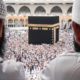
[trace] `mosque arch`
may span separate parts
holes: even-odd
[[[30,7],[25,6],[22,6],[19,10],[18,14],[21,14],[25,16],[30,14],[31,12],[29,8]]]
[[[8,27],[13,27],[14,25],[13,26],[13,21],[14,20],[10,19],[8,21]]]
[[[56,6],[51,9],[51,13],[62,13],[62,9],[58,6]]]
[[[15,9],[11,6],[7,6],[7,10],[8,14],[14,15],[15,13]]]
[[[46,11],[44,7],[40,6],[38,6],[35,10],[35,14],[39,13],[37,14],[41,13],[39,14],[43,13],[46,13]]]
[[[71,14],[72,12],[72,6],[68,8],[67,13],[67,14]]]

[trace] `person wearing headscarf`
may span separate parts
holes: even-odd
[[[41,75],[41,80],[80,80],[80,0],[75,0],[73,5],[72,12],[72,26],[74,34],[74,38],[73,36],[74,42],[74,51],[68,52],[66,52],[57,56],[54,60],[52,60],[42,72]]]
[[[7,12],[5,4],[3,1],[4,0],[0,0],[0,80],[25,80],[25,76],[24,67],[23,63],[19,62],[17,62],[14,60],[4,60],[4,52],[5,38],[5,29],[4,25]]]

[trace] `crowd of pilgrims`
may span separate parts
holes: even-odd
[[[17,61],[19,61],[23,63],[24,63],[25,72],[25,76],[27,76],[28,80],[40,80],[40,74],[42,70],[46,67],[46,63],[47,64],[57,56],[57,55],[67,51],[72,51],[73,49],[73,33],[72,29],[68,29],[60,30],[60,41],[54,44],[55,45],[48,44],[36,45],[28,44],[28,30],[24,29],[26,30],[21,30],[11,29],[7,28],[5,31],[5,55],[4,59],[6,60],[7,59],[13,59]]]

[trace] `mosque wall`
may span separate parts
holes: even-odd
[[[27,27],[28,22],[27,19],[28,21],[28,16],[59,16],[60,18],[59,23],[60,21],[60,28],[64,28],[65,25],[67,29],[70,24],[71,26],[71,22],[72,14],[71,16],[72,10],[72,3],[64,3],[66,4],[60,3],[51,3],[45,4],[43,3],[39,4],[41,3],[37,3],[31,4],[32,3],[28,4],[27,3],[25,4],[18,4],[6,3],[7,9],[7,15],[5,25],[8,27]]]

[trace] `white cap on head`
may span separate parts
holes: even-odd
[[[72,15],[72,20],[78,24],[80,24],[80,0],[75,0],[74,5],[73,3]]]
[[[0,0],[0,19],[5,19],[7,11],[5,4],[3,1],[4,0]]]

